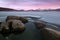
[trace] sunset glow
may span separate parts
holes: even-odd
[[[60,8],[60,0],[0,0],[0,7],[12,8],[15,9],[20,10],[18,9],[23,9],[27,10],[32,9],[55,9]]]

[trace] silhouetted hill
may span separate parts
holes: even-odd
[[[17,10],[9,8],[0,7],[0,11],[35,11],[33,12],[38,11],[36,12],[43,11],[60,11],[60,8],[56,9],[47,9],[43,10],[37,9],[33,10],[35,9],[25,10],[23,9]]]
[[[17,11],[15,9],[7,8],[0,7],[0,11]]]
[[[60,11],[60,7],[59,9],[56,9],[56,11]]]
[[[45,10],[47,9],[43,10],[44,11],[60,11],[60,7],[59,9],[49,9]]]
[[[49,9],[39,10],[41,9],[37,10],[39,9],[33,10],[34,9],[28,10],[26,11],[37,11],[35,12],[44,11],[60,11],[60,8],[56,9]]]

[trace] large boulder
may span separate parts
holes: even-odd
[[[17,16],[7,16],[6,21],[11,20],[19,20],[23,22],[24,24],[28,22],[28,20],[26,18]]]
[[[34,23],[37,29],[41,29],[46,27],[46,24],[45,24],[41,22],[38,21],[34,22]]]
[[[0,32],[4,37],[8,37],[11,33],[15,34],[19,34],[24,32],[25,28],[24,24],[19,20],[8,20],[7,22],[1,23],[0,24]]]
[[[41,30],[40,31],[40,32],[43,38],[43,40],[60,40],[60,31],[55,30],[50,28],[45,28]]]
[[[10,28],[11,32],[15,34],[19,34],[23,32],[25,29],[25,27],[23,23],[19,20],[8,20],[7,23],[8,27]]]

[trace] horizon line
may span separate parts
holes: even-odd
[[[32,9],[33,8],[29,9],[22,9],[24,8],[18,9],[7,7],[0,7],[3,8],[7,8],[17,10],[51,10],[56,9],[60,9],[59,7],[57,8],[45,8],[47,9],[43,8],[44,9],[40,8]]]

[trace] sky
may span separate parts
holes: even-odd
[[[23,9],[27,10],[32,9],[55,9],[60,8],[60,0],[0,0],[0,7],[12,8],[15,9],[20,10],[18,9]]]

